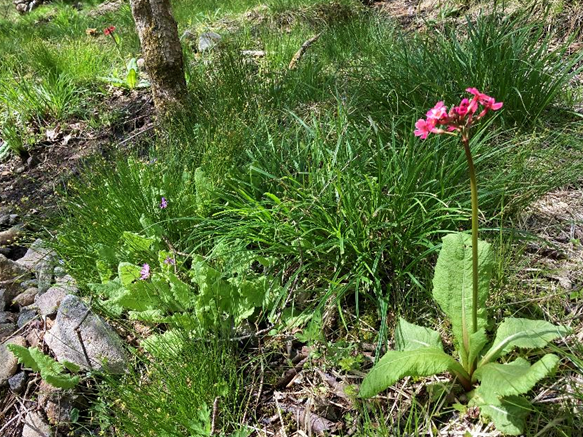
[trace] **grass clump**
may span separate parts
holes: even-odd
[[[222,429],[224,436],[240,429],[238,425],[245,401],[244,382],[238,366],[237,358],[231,346],[218,338],[192,339],[185,335],[177,335],[167,342],[150,349],[151,355],[138,355],[131,373],[120,378],[108,377],[98,388],[99,403],[93,409],[93,421],[98,422],[112,435],[144,436],[155,435],[173,437],[210,435],[212,425],[214,433]]]
[[[441,29],[430,29],[427,33],[414,36],[394,35],[398,44],[378,44],[378,49],[361,90],[370,97],[371,104],[390,113],[410,113],[435,101],[451,99],[462,90],[471,86],[487,90],[506,106],[501,120],[508,125],[527,126],[538,120],[549,107],[555,104],[565,107],[568,81],[580,71],[581,53],[568,54],[568,44],[554,45],[554,36],[546,27],[543,20],[536,20],[527,13],[523,12],[513,17],[503,16],[496,13],[481,15],[461,28],[456,24],[447,24]]]

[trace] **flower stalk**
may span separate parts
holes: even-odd
[[[476,172],[470,148],[470,129],[474,123],[482,118],[491,110],[499,110],[504,104],[500,102],[496,102],[494,98],[482,93],[475,88],[469,88],[465,90],[473,95],[473,99],[464,98],[459,105],[453,107],[448,111],[442,100],[426,113],[427,118],[418,120],[415,125],[416,129],[414,134],[425,140],[430,133],[454,135],[460,134],[468,165],[470,180],[472,213],[471,217],[472,225],[472,291],[471,322],[470,329],[464,328],[462,339],[463,347],[462,362],[469,375],[470,381],[476,366],[476,359],[467,363],[471,345],[470,341],[471,335],[478,331],[478,297],[479,293],[478,252],[478,201]],[[468,380],[464,381],[458,374],[458,378],[467,390]],[[481,111],[477,113],[479,105],[483,106]]]

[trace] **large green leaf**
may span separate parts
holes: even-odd
[[[409,351],[428,347],[441,350],[444,348],[443,347],[439,333],[431,329],[412,324],[401,318],[396,328],[395,337],[396,349],[399,351]]]
[[[121,240],[123,247],[127,250],[132,254],[136,255],[140,255],[145,252],[149,252],[155,242],[155,238],[145,237],[135,233],[124,231],[122,235]]]
[[[484,328],[482,328],[470,336],[470,347],[468,359],[468,363],[473,363],[478,357],[480,353],[485,346],[488,342],[488,337]]]
[[[461,375],[469,380],[469,377],[463,368],[456,360],[439,349],[435,348],[422,348],[408,351],[390,351],[385,354],[373,368],[363,381],[360,388],[359,396],[363,398],[371,397],[384,390],[406,376],[430,376],[448,371],[457,375]]]
[[[530,405],[527,400],[519,396],[528,392],[541,380],[554,371],[559,361],[558,357],[552,354],[548,354],[531,366],[529,362],[522,358],[506,364],[491,363],[478,368],[473,377],[481,382],[480,388],[476,389],[470,404],[480,407],[482,414],[491,418],[498,430],[510,435],[518,435],[522,433],[526,417],[530,410]]]
[[[555,370],[560,358],[552,354],[547,354],[533,365],[523,358],[518,358],[514,361],[506,364],[490,363],[478,368],[474,375],[475,379],[481,381],[480,392],[488,397],[496,397],[500,398],[508,396],[525,394],[533,388],[539,381],[547,376]]]
[[[141,273],[142,267],[134,265],[130,263],[126,262],[121,262],[118,266],[118,275],[122,286],[126,287],[128,286],[141,277]]]
[[[455,233],[444,236],[442,248],[437,261],[433,282],[433,296],[441,308],[451,321],[453,333],[462,359],[469,353],[464,346],[464,338],[469,344],[472,325],[472,291],[473,287],[472,272],[472,245],[471,236],[463,233]],[[479,240],[478,247],[478,264],[479,274],[477,311],[478,329],[485,328],[487,321],[485,306],[493,267],[493,257],[488,243]]]
[[[480,367],[510,352],[515,348],[523,348],[527,349],[540,348],[546,346],[549,342],[567,334],[570,330],[561,326],[557,326],[545,321],[539,320],[533,320],[518,318],[506,318],[499,326],[495,339],[490,349],[486,354],[480,363]]]
[[[488,417],[494,422],[496,429],[508,435],[522,435],[526,418],[530,412],[531,406],[529,402],[524,398],[520,396],[513,396],[499,400],[494,398],[490,399],[484,399],[478,389],[470,405],[480,406],[481,415]]]
[[[119,295],[115,300],[111,300],[112,303],[119,305],[128,310],[141,311],[156,309],[160,308],[162,304],[155,290],[151,284],[145,281],[137,281],[126,286],[124,293]]]

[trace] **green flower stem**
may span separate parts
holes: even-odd
[[[466,133],[462,135],[462,140],[468,164],[470,176],[472,215],[472,255],[473,267],[472,271],[473,281],[472,306],[472,334],[478,331],[477,315],[478,289],[478,201],[476,175],[475,169],[469,144],[469,138]],[[469,363],[471,374],[474,367],[474,363]]]

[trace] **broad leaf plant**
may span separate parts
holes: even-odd
[[[407,376],[420,377],[448,372],[456,378],[468,394],[469,406],[478,407],[482,415],[490,418],[498,430],[510,435],[520,435],[523,431],[526,417],[532,407],[523,395],[530,391],[539,381],[552,373],[558,365],[559,357],[549,352],[532,365],[521,356],[512,360],[505,359],[514,349],[536,349],[545,347],[548,343],[568,333],[568,329],[545,321],[508,317],[498,327],[494,340],[490,343],[486,332],[487,320],[486,304],[494,263],[491,248],[487,242],[478,240],[478,204],[476,176],[470,148],[470,127],[490,111],[500,109],[503,104],[473,88],[467,88],[474,97],[470,100],[466,98],[448,112],[443,102],[439,102],[427,114],[427,118],[417,121],[415,135],[425,139],[429,133],[456,135],[460,134],[469,167],[472,203],[472,235],[453,233],[443,238],[443,245],[436,264],[433,282],[433,297],[450,321],[458,359],[445,353],[439,333],[431,329],[412,324],[403,319],[399,321],[395,334],[396,350],[389,351],[381,358],[362,382],[359,394],[363,399],[371,397]]]

